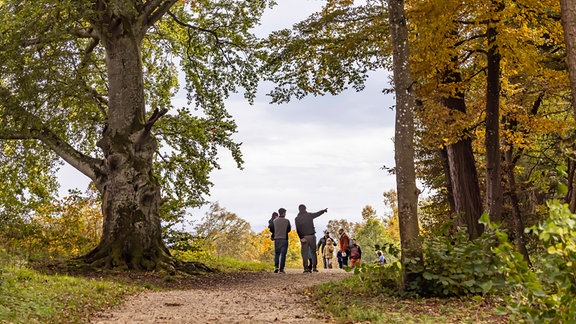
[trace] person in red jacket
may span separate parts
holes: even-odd
[[[342,259],[342,263],[343,267],[348,265],[349,243],[350,243],[348,235],[345,232],[343,228],[339,228],[338,232],[340,236],[339,241],[339,252],[341,253]]]

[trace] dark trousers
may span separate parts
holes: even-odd
[[[283,271],[285,267],[287,251],[288,247],[288,240],[286,239],[275,239],[274,241],[275,251],[274,264],[276,269]]]
[[[347,255],[344,257],[343,255],[342,260],[342,264],[341,269],[344,266],[348,266],[348,264],[349,256]]]
[[[304,270],[311,270],[316,269],[317,265],[316,244],[316,235],[306,235],[302,238],[306,238],[306,242],[301,244],[301,258],[302,256]],[[311,259],[310,264],[309,263],[309,259]]]

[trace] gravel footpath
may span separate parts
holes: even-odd
[[[97,314],[92,318],[91,323],[101,324],[110,323],[271,323],[333,323],[331,319],[324,314],[318,314],[306,293],[307,288],[329,281],[339,280],[352,275],[340,269],[319,269],[319,273],[305,274],[300,270],[288,269],[286,274],[277,274],[269,272],[244,273],[240,274],[216,274],[204,276],[185,289],[156,292],[149,291],[131,297],[122,305],[107,312]]]

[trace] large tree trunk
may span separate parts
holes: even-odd
[[[571,86],[572,98],[572,105],[576,116],[576,0],[560,0],[561,7],[562,21],[564,32],[566,47],[568,68]]]
[[[161,115],[156,112],[149,121],[145,121],[145,106],[143,86],[143,73],[141,59],[141,38],[133,30],[129,32],[113,32],[103,41],[107,54],[107,65],[109,81],[109,113],[108,124],[98,144],[104,154],[104,161],[96,184],[102,195],[102,208],[104,219],[103,234],[99,245],[84,258],[88,261],[98,266],[148,270],[167,265],[170,255],[161,238],[161,225],[159,216],[160,188],[153,174],[153,156],[157,147],[157,142],[150,132],[153,121]]]
[[[453,189],[455,206],[455,211],[458,216],[458,222],[466,226],[468,230],[468,235],[471,240],[480,236],[484,230],[483,226],[479,223],[479,219],[482,212],[482,203],[475,161],[472,149],[472,142],[470,138],[460,139],[457,143],[452,144],[447,147],[449,165],[450,165],[450,177]]]
[[[465,132],[456,143],[448,145],[446,149],[447,153],[449,176],[447,176],[451,182],[455,212],[458,216],[458,223],[466,226],[471,240],[480,236],[485,228],[478,222],[483,210],[477,170],[472,145],[472,140]],[[443,105],[449,109],[461,112],[466,114],[466,105],[464,95],[461,91],[457,91],[454,95],[443,98]],[[456,71],[449,71],[445,79],[446,84],[461,82],[461,75]]]
[[[403,266],[402,289],[406,289],[412,284],[416,284],[421,278],[422,262],[422,250],[419,238],[419,225],[417,212],[418,190],[416,186],[416,180],[414,160],[414,114],[415,100],[412,87],[413,83],[409,65],[408,33],[403,0],[388,0],[390,29],[393,52],[393,64],[394,84],[396,99],[395,145],[396,181],[397,186],[399,225],[402,252],[401,259]],[[417,261],[413,263],[408,261]]]
[[[502,208],[503,204],[502,197],[501,168],[500,137],[499,131],[500,123],[499,105],[500,95],[500,55],[496,44],[497,32],[494,26],[489,25],[487,31],[488,42],[487,65],[486,119],[486,133],[485,137],[486,155],[486,206],[491,219],[495,221],[502,221]]]

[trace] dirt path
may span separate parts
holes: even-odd
[[[192,287],[181,290],[142,293],[129,299],[124,305],[109,312],[98,314],[91,323],[103,324],[108,323],[271,323],[331,323],[330,319],[323,314],[315,313],[309,299],[305,294],[306,288],[329,281],[342,279],[352,274],[339,269],[319,269],[320,273],[303,274],[301,270],[288,269],[286,274],[275,274],[270,272],[246,273],[239,275],[230,274],[226,275],[220,274],[207,276],[192,284]]]

